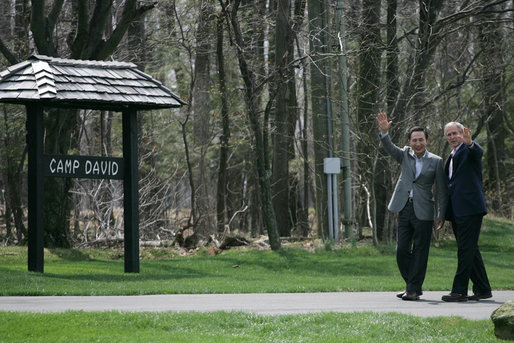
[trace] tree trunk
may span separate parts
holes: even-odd
[[[301,130],[301,146],[303,161],[303,178],[302,182],[303,194],[302,198],[299,222],[300,230],[302,236],[307,237],[310,231],[309,220],[309,209],[311,189],[311,173],[309,163],[309,147],[308,142],[309,136],[308,131],[309,133],[308,125],[309,121],[308,102],[309,104],[308,95],[308,90],[307,69],[305,64],[302,65],[302,81],[304,93],[304,97],[303,120],[300,126]]]
[[[45,246],[52,247],[61,247],[65,248],[70,246],[68,239],[69,229],[69,221],[71,206],[71,198],[69,192],[72,182],[71,178],[51,178],[49,177],[44,179],[44,194]],[[71,137],[76,128],[78,115],[76,110],[54,109],[49,111],[45,119],[45,154],[67,154],[71,146]]]
[[[295,160],[295,138],[296,124],[299,118],[298,103],[298,99],[296,91],[296,68],[293,64],[294,56],[294,39],[291,24],[290,22],[288,26],[287,45],[287,53],[288,65],[286,69],[288,86],[287,100],[288,124],[288,154],[287,156],[289,165]],[[300,195],[298,189],[298,176],[293,174],[289,168],[288,173],[288,191],[289,209],[287,219],[289,222],[289,229],[286,233],[290,236],[291,234],[291,230],[298,226],[299,218],[298,212],[299,212],[298,204]]]
[[[196,218],[194,218],[195,232],[201,237],[206,237],[215,230],[212,215],[213,210],[210,187],[210,170],[206,156],[210,141],[210,85],[210,60],[211,46],[210,41],[213,37],[211,34],[213,30],[212,0],[203,0],[199,2],[200,10],[199,8],[200,17],[198,23],[196,35],[196,55],[194,65],[193,113],[193,127],[195,162],[196,167],[193,172],[196,188]]]
[[[220,140],[220,148],[218,169],[217,192],[217,229],[218,233],[224,233],[225,225],[227,219],[225,205],[226,198],[227,176],[227,170],[229,147],[230,131],[230,127],[228,103],[228,96],[226,88],[223,47],[223,16],[219,16],[217,23],[217,49],[217,58],[219,85],[221,102],[222,130],[222,134]]]
[[[290,236],[291,230],[291,224],[289,206],[289,170],[290,142],[293,138],[290,136],[289,111],[289,98],[294,89],[290,89],[289,74],[289,67],[288,63],[291,58],[288,50],[291,43],[291,37],[289,28],[290,12],[290,0],[279,0],[276,15],[275,50],[275,60],[276,76],[275,80],[276,92],[275,110],[274,115],[272,136],[273,140],[272,186],[273,194],[273,205],[275,213],[278,214],[277,219],[277,226],[281,236]]]
[[[372,192],[373,196],[369,200],[370,214],[374,217],[367,220],[377,226],[374,230],[379,235],[374,239],[378,239],[382,236],[383,222],[385,214],[385,193],[382,187],[383,177],[382,168],[377,174],[375,167],[381,168],[386,164],[374,160],[376,146],[369,144],[369,142],[376,141],[377,131],[375,120],[377,109],[379,84],[380,80],[380,58],[382,42],[380,36],[380,0],[364,0],[362,7],[362,31],[360,41],[359,63],[357,120],[360,137],[357,148],[360,155],[358,161],[360,174],[364,183],[368,184],[368,192]]]
[[[505,74],[505,48],[503,44],[503,37],[502,26],[495,13],[483,13],[482,18],[483,23],[478,28],[478,41],[481,52],[480,61],[480,69],[483,101],[482,110],[482,116],[485,120],[487,131],[487,148],[486,161],[487,179],[486,186],[492,195],[492,210],[508,216],[510,210],[509,205],[503,203],[502,189],[505,189],[505,184],[507,173],[506,162],[506,149],[505,142],[506,132],[504,120],[505,116],[503,81]]]
[[[303,166],[301,175],[302,179],[299,182],[299,186],[297,192],[297,202],[299,205],[297,216],[297,227],[302,237],[306,237],[310,234],[309,219],[309,207],[311,188],[310,176],[308,136],[309,108],[307,67],[302,55],[302,50],[300,47],[300,41],[297,33],[302,25],[304,19],[306,6],[306,1],[300,0],[295,0],[294,11],[294,23],[292,33],[297,50],[300,59],[302,74],[303,102],[303,107],[299,104],[299,108],[295,115],[295,122],[297,119],[299,131],[301,152],[303,162]],[[300,119],[300,107],[302,112],[302,115]],[[295,124],[293,128],[297,125]]]
[[[355,240],[353,229],[354,215],[352,210],[353,206],[352,186],[351,160],[350,145],[350,131],[349,92],[347,82],[348,78],[347,55],[348,51],[347,46],[347,42],[346,27],[344,19],[344,0],[338,0],[336,9],[336,28],[339,38],[338,42],[339,52],[337,78],[341,104],[340,114],[341,122],[341,137],[342,159],[341,167],[342,171],[342,179],[343,191],[341,196],[344,212],[344,237],[354,242]]]
[[[27,56],[29,52],[29,35],[30,17],[29,0],[15,0],[15,17],[14,38],[16,43],[14,47],[14,53],[17,57],[19,59],[23,58]]]
[[[387,113],[389,114],[393,113],[399,91],[399,76],[398,61],[399,51],[397,37],[397,19],[396,21],[397,13],[397,0],[387,0],[387,29],[386,64],[387,62],[386,71],[386,93]]]
[[[323,170],[323,159],[329,156],[328,137],[328,110],[327,106],[328,96],[328,91],[324,73],[327,70],[326,65],[328,63],[323,56],[323,52],[327,51],[326,39],[323,35],[327,28],[326,20],[327,14],[326,0],[308,2],[309,26],[309,31],[316,34],[309,39],[309,41],[313,64],[310,69],[311,89],[312,116],[315,174],[314,180],[315,186],[315,192],[316,214],[318,230],[318,237],[325,239],[329,238],[328,227],[327,180]]]
[[[400,87],[399,80],[399,50],[397,36],[397,0],[387,0],[387,26],[386,30],[387,34],[386,57],[386,98],[387,114],[393,114]],[[387,165],[388,159],[382,158],[378,164],[378,170],[383,171],[382,185],[383,197],[384,216],[383,225],[383,237],[388,243],[395,234],[395,229],[390,220],[390,213],[386,210],[387,202],[387,195],[392,194],[393,190],[390,180],[391,178],[391,170]],[[398,139],[398,135],[396,135],[394,140]],[[393,137],[393,132],[391,132],[391,137]]]

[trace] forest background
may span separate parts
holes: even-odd
[[[139,112],[139,170],[140,236],[143,244],[192,248],[225,243],[228,236],[249,238],[267,234],[272,249],[280,249],[280,237],[330,239],[329,209],[341,214],[338,240],[349,243],[370,236],[375,244],[394,242],[396,217],[385,209],[399,173],[398,166],[381,150],[375,118],[378,111],[386,111],[393,122],[392,139],[399,146],[407,145],[406,128],[415,125],[428,126],[430,133],[428,149],[446,159],[450,150],[442,132],[445,122],[458,121],[471,129],[474,137],[484,148],[484,184],[489,212],[513,219],[514,176],[512,28],[513,12],[512,1],[378,0],[166,0],[155,1],[116,0],[58,0],[52,1],[0,0],[0,70],[23,61],[33,54],[85,60],[114,60],[131,62],[175,92],[187,105],[179,109]],[[122,181],[45,178],[45,247],[103,246],[123,242]],[[0,104],[0,239],[3,244],[27,244],[27,219],[25,109],[19,106]],[[45,109],[45,153],[121,156],[121,114],[105,111]],[[341,157],[341,173],[336,181],[324,174],[323,159],[328,157]],[[337,189],[338,208],[330,207],[329,197]]]

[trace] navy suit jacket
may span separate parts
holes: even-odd
[[[482,164],[483,148],[474,140],[471,146],[463,144],[459,147],[453,157],[453,171],[452,176],[448,183],[449,204],[446,219],[452,220],[452,215],[459,217],[474,215],[484,215],[487,213],[482,181]],[[447,159],[445,166],[446,175],[449,175],[449,170],[450,158]]]

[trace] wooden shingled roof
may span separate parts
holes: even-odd
[[[120,110],[130,107],[143,110],[148,109],[179,107],[185,104],[181,99],[158,81],[137,69],[135,64],[123,62],[89,61],[56,58],[40,55],[34,55],[27,60],[12,66],[0,73],[0,102],[23,104],[40,103],[47,106],[80,108]]]

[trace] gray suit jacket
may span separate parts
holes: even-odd
[[[400,212],[404,207],[408,201],[410,190],[413,189],[413,205],[416,217],[421,220],[434,220],[434,199],[432,190],[435,182],[436,183],[438,203],[438,219],[444,220],[448,200],[447,183],[447,178],[444,171],[442,158],[427,151],[420,174],[416,179],[415,176],[416,169],[415,162],[416,158],[412,149],[408,145],[401,149],[392,143],[389,134],[380,137],[384,148],[388,154],[401,164],[401,173],[388,207],[391,212]]]

